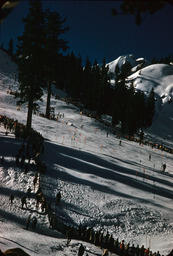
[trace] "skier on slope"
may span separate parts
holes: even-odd
[[[166,168],[166,163],[163,163],[162,168],[163,172],[165,172]]]
[[[151,161],[151,154],[149,154],[149,161]]]

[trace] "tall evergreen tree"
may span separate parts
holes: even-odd
[[[120,79],[124,79],[128,77],[130,74],[130,73],[132,66],[131,65],[128,61],[124,63],[121,67],[120,76],[119,74]]]
[[[152,88],[147,99],[146,104],[146,127],[147,127],[151,126],[155,111],[155,100],[154,89]]]
[[[103,60],[102,65],[100,71],[101,75],[100,84],[99,95],[100,93],[100,102],[99,100],[100,104],[99,109],[98,111],[99,115],[105,112],[106,101],[106,97],[107,91],[109,87],[109,75],[108,77],[109,66],[106,65],[106,60],[104,57]]]
[[[30,130],[32,122],[32,116],[33,110],[36,105],[37,101],[41,99],[43,83],[42,78],[43,49],[44,29],[43,30],[44,22],[43,13],[41,3],[40,1],[30,1],[30,6],[29,11],[27,15],[23,20],[25,25],[24,26],[24,31],[22,36],[18,37],[17,54],[16,53],[18,68],[18,78],[19,82],[18,95],[20,104],[27,103],[28,107],[27,120],[27,129]]]
[[[115,68],[115,85],[117,83],[120,78],[120,69],[118,65],[116,65]]]
[[[12,57],[13,57],[13,50],[14,52],[13,43],[13,39],[10,39],[8,46],[8,50],[7,50],[9,55]]]
[[[67,70],[66,73],[67,78],[65,79],[68,79],[68,86],[67,88],[68,92],[71,96],[72,97],[76,99],[79,99],[82,95],[81,96],[82,90],[82,86],[81,88],[82,82],[82,75],[83,71],[82,64],[82,60],[80,56],[76,57],[73,52],[68,56],[68,62],[65,68]]]
[[[61,35],[66,32],[68,28],[64,26],[65,19],[62,19],[58,13],[56,12],[51,12],[50,10],[46,10],[45,35],[45,52],[44,57],[45,57],[44,61],[45,65],[44,72],[44,77],[46,81],[47,85],[47,96],[46,113],[46,117],[48,117],[49,119],[50,113],[50,108],[51,88],[52,82],[56,79],[57,73],[56,75],[57,71],[59,75],[58,68],[60,64],[61,59],[60,50],[61,50],[65,51],[68,47],[66,41],[60,38],[60,34]]]
[[[92,110],[96,110],[98,114],[100,106],[100,85],[101,77],[100,68],[97,62],[97,60],[95,60],[93,65],[92,68],[92,96],[91,95],[92,99],[91,98],[92,102]]]
[[[92,86],[92,70],[91,63],[88,57],[87,57],[85,66],[83,71],[82,82],[83,86],[82,87],[82,98],[83,102],[87,108],[90,108],[91,104],[91,100]]]

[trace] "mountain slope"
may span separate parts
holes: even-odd
[[[164,64],[153,64],[155,65],[150,65],[138,71],[132,75],[128,78],[129,81],[133,81],[135,88],[144,92],[148,95],[152,88],[154,89],[156,100],[156,114],[152,126],[148,130],[151,136],[156,137],[157,142],[158,141],[166,140],[168,144],[168,140],[173,139],[172,135],[173,123],[173,101],[172,103],[173,95],[173,66]]]
[[[97,230],[101,228],[105,235],[107,230],[116,238],[123,239],[128,242],[149,247],[154,251],[158,250],[165,255],[172,249],[173,239],[173,206],[172,202],[173,196],[173,155],[155,149],[148,146],[139,145],[134,142],[123,139],[120,147],[118,137],[112,134],[108,128],[99,122],[81,114],[79,109],[71,104],[67,105],[64,101],[57,100],[53,97],[51,102],[56,114],[59,112],[64,114],[58,121],[48,120],[37,115],[33,115],[33,128],[41,133],[46,138],[44,158],[47,168],[46,174],[41,176],[41,182],[44,193],[52,202],[52,208],[60,218],[64,218],[67,223],[74,225],[84,224]],[[28,209],[21,209],[21,197],[31,185],[33,195],[33,178],[35,173],[30,169],[26,175],[23,169],[16,167],[14,157],[23,141],[14,138],[12,134],[5,136],[5,130],[1,125],[0,130],[0,156],[4,156],[5,163],[0,165],[0,246],[3,250],[17,243],[22,247],[23,245],[31,255],[76,255],[80,242],[73,240],[68,248],[65,241],[58,232],[50,230],[47,215],[42,214],[41,209],[36,210],[35,199],[28,200]],[[26,123],[26,108],[22,107],[20,111],[16,111],[15,100],[12,95],[7,94],[8,87],[14,85],[14,81],[6,76],[0,74],[0,113],[16,119],[23,123]],[[26,220],[30,213],[38,218],[38,226],[35,232],[30,227],[29,231],[25,230]],[[101,250],[92,245],[86,244],[89,255],[96,254],[101,254]],[[55,206],[55,196],[60,189],[62,196],[62,200],[59,206]],[[10,206],[9,196],[12,191],[15,195],[14,205]],[[44,95],[43,101],[40,105],[40,110],[44,112],[46,95]],[[161,171],[162,165],[165,161],[167,165],[165,174]],[[151,154],[151,160],[148,159]]]

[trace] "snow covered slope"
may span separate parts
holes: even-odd
[[[132,81],[136,89],[144,91],[148,95],[152,88],[154,89],[156,100],[156,113],[154,121],[152,125],[149,130],[149,132],[153,137],[157,136],[157,140],[161,141],[162,139],[166,140],[173,139],[173,133],[172,135],[173,125],[173,101],[172,103],[173,97],[173,66],[164,64],[154,64],[146,67],[138,71],[129,77],[128,81]]]
[[[153,87],[154,89],[156,101],[155,108],[156,112],[152,126],[148,129],[147,133],[147,137],[151,138],[161,143],[162,143],[164,139],[164,143],[170,144],[170,139],[173,140],[173,132],[172,134],[173,126],[173,101],[172,103],[173,97],[173,65],[160,64],[156,64],[150,65],[149,62],[142,58],[135,59],[133,55],[131,54],[127,55],[121,56],[112,62],[108,63],[111,76],[111,83],[114,84],[115,75],[114,74],[116,65],[121,69],[121,67],[124,63],[129,62],[133,68],[131,70],[133,74],[128,77],[127,81],[132,82],[137,90],[142,90],[147,96]]]
[[[37,115],[33,115],[33,128],[40,132],[46,139],[44,157],[48,170],[45,176],[41,177],[42,186],[45,194],[52,199],[53,208],[57,215],[64,218],[67,222],[76,225],[80,223],[92,226],[96,229],[101,229],[106,233],[107,229],[116,238],[123,239],[128,242],[149,247],[154,251],[158,250],[165,255],[172,249],[173,239],[173,155],[152,148],[148,146],[143,146],[124,139],[119,147],[119,140],[103,125],[91,118],[80,114],[80,110],[71,104],[67,105],[64,101],[52,99],[52,105],[57,113],[64,113],[64,117],[60,118],[58,122],[45,119]],[[66,246],[66,240],[59,233],[49,229],[47,216],[42,213],[40,208],[37,212],[34,198],[28,201],[28,209],[21,209],[21,196],[26,193],[28,187],[31,186],[33,194],[33,181],[34,173],[31,169],[26,175],[22,169],[15,167],[14,156],[22,141],[16,140],[12,134],[5,136],[3,127],[0,127],[0,156],[5,156],[5,164],[0,165],[0,248],[4,250],[10,247],[22,247],[31,255],[76,255],[79,245],[79,241],[72,241],[69,247]],[[0,72],[0,113],[16,119],[23,123],[26,123],[26,110],[23,106],[20,111],[16,110],[15,101],[12,95],[7,94],[7,89],[15,84],[13,80],[4,75]],[[30,213],[38,218],[38,226],[36,231],[25,229],[26,220]],[[101,250],[92,245],[86,244],[89,256],[94,254],[101,255]],[[55,194],[60,190],[62,194],[62,200],[59,207],[55,207]],[[14,205],[10,206],[9,198],[10,192],[15,194]],[[163,162],[167,165],[165,174],[160,170]],[[45,94],[44,101],[40,104],[41,112],[45,111]],[[157,79],[162,82],[163,75]],[[162,119],[158,125],[162,126]],[[170,137],[169,143],[173,142]],[[107,137],[107,130],[110,135]],[[148,159],[151,153],[151,160]]]

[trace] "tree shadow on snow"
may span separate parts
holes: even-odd
[[[128,168],[122,167],[114,163],[114,164],[102,159],[102,158],[93,154],[87,152],[81,151],[63,146],[57,145],[47,142],[45,156],[47,155],[47,159],[46,163],[48,167],[47,175],[49,175],[53,178],[57,179],[58,178],[65,181],[74,183],[79,184],[83,184],[88,186],[95,190],[121,197],[138,200],[138,201],[151,203],[149,200],[141,199],[137,197],[124,193],[120,191],[113,190],[108,184],[108,186],[96,183],[96,182],[80,177],[80,172],[82,176],[85,173],[109,180],[112,180],[146,192],[168,198],[173,198],[173,192],[165,188],[157,186],[156,184],[150,184],[146,182],[136,179],[136,171]],[[67,168],[75,172],[75,176],[69,172],[62,171],[63,168]],[[122,174],[130,174],[135,177],[131,177]],[[141,172],[141,178],[146,177]],[[60,168],[56,171],[55,165]],[[167,184],[171,185],[171,181],[169,184],[166,180],[166,186]],[[158,183],[163,180],[157,179]],[[152,180],[154,178],[151,176]]]
[[[58,176],[68,181],[69,180],[73,182],[86,184],[103,192],[115,194],[118,196],[129,198],[134,198],[131,196],[111,189],[106,186],[97,184],[96,183],[79,178],[80,175],[77,177],[66,172],[55,173],[55,164],[63,168],[67,168],[75,171],[82,174],[85,173],[109,180],[122,183],[131,187],[148,192],[153,193],[153,191],[160,196],[173,199],[173,193],[171,190],[151,184],[141,181],[136,178],[136,170],[134,170],[111,163],[105,160],[100,157],[90,153],[73,149],[63,146],[47,143],[46,146],[46,153],[48,156],[47,163],[51,169],[51,173],[48,172],[48,175],[56,177]],[[147,175],[148,179],[156,181],[165,185],[169,185],[171,187],[173,183],[154,177]],[[138,173],[138,177],[145,178],[145,173]],[[133,177],[126,176],[131,174]]]

